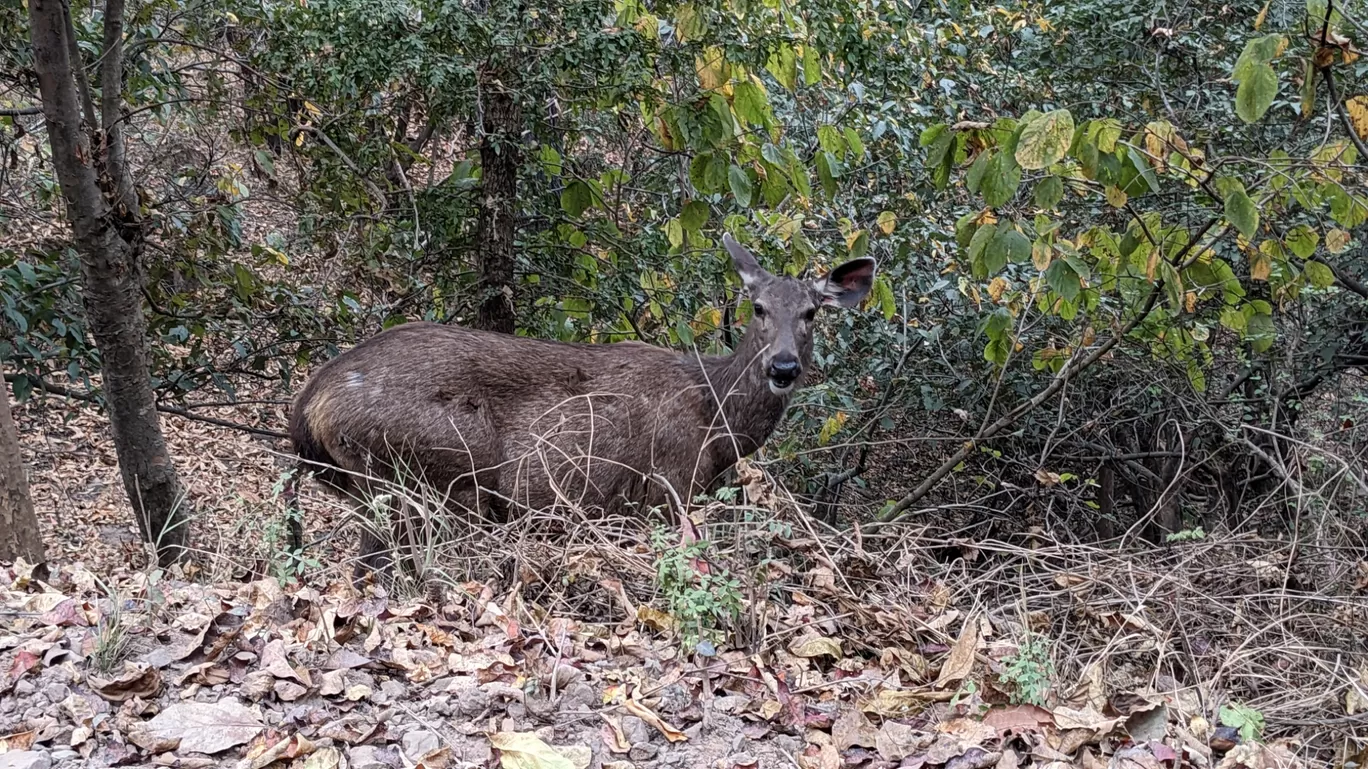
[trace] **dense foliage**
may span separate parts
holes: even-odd
[[[772,454],[786,459],[798,488],[828,497],[877,459],[891,470],[870,491],[888,517],[913,507],[948,475],[965,500],[1006,479],[1020,485],[1102,484],[1102,470],[1118,474],[1138,516],[1157,514],[1172,532],[1186,525],[1175,501],[1186,484],[1209,485],[1234,505],[1279,466],[1279,433],[1292,431],[1302,403],[1368,362],[1363,155],[1368,128],[1362,7],[1284,1],[1175,4],[1076,0],[998,5],[890,0],[491,3],[420,0],[288,0],[267,2],[154,0],[130,6],[125,96],[147,209],[145,270],[158,386],[169,404],[212,386],[232,393],[246,380],[292,388],[304,366],[384,326],[414,318],[467,322],[482,298],[473,242],[483,186],[480,153],[491,92],[513,92],[523,121],[521,139],[501,146],[518,158],[515,242],[519,333],[560,339],[623,340],[723,351],[750,311],[718,245],[725,230],[752,246],[775,272],[812,273],[866,252],[881,262],[868,313],[834,315],[822,325],[817,356],[824,381],[805,391]],[[0,117],[0,149],[7,157],[5,233],[21,245],[0,253],[0,296],[16,341],[0,347],[22,372],[19,383],[83,381],[94,363],[61,234],[33,238],[53,216],[55,193],[36,116]],[[0,106],[37,104],[23,11],[13,2],[0,9]],[[99,54],[102,9],[72,6],[87,63]],[[907,450],[945,440],[953,448],[909,468]],[[1089,505],[1124,523],[1111,502],[1089,492],[1067,503]],[[1169,461],[1180,446],[1190,465]]]

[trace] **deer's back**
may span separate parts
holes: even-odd
[[[407,470],[440,487],[463,488],[477,477],[480,485],[539,509],[561,500],[592,505],[612,504],[619,496],[654,504],[664,500],[660,490],[641,476],[661,471],[682,497],[720,472],[713,448],[702,450],[714,410],[697,361],[674,352],[638,343],[600,345],[555,343],[427,323],[411,323],[388,329],[322,366],[297,397],[290,430],[297,447],[312,440],[325,460],[354,472],[390,476],[373,458],[398,456]]]

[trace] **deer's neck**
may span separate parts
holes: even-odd
[[[762,367],[764,343],[749,329],[732,355],[703,358],[703,371],[706,377],[705,387],[709,413],[714,416],[713,433],[729,433],[736,438],[735,448],[743,455],[753,452],[768,439],[781,419],[788,404],[789,394],[777,395],[772,392]],[[727,465],[736,460],[732,442],[724,436],[713,440],[725,445],[724,454],[729,455]]]

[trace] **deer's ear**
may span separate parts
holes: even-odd
[[[821,296],[821,304],[826,305],[836,305],[847,308],[854,308],[864,299],[871,289],[876,266],[875,260],[868,257],[862,257],[842,264],[823,277],[815,280],[813,284]]]
[[[752,253],[733,238],[729,232],[723,235],[723,243],[727,250],[734,266],[747,289],[752,291],[771,277]]]

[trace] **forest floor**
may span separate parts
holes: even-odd
[[[1058,540],[1038,528],[1005,542],[929,525],[833,530],[813,523],[760,478],[746,488],[750,507],[715,505],[709,512],[708,551],[692,551],[659,541],[641,521],[527,521],[472,534],[442,552],[426,590],[354,586],[347,565],[356,548],[344,514],[310,483],[302,488],[310,562],[284,562],[279,481],[289,465],[277,441],[168,415],[165,426],[194,508],[194,566],[164,571],[149,568],[125,499],[103,416],[50,399],[18,408],[16,416],[52,563],[47,575],[21,563],[0,570],[0,767],[86,766],[391,767],[498,767],[524,769],[691,767],[835,769],[869,767],[1176,769],[1182,767],[1368,766],[1364,715],[1368,708],[1368,561],[1354,560],[1353,537],[1308,513],[1304,526],[1324,527],[1298,542],[1216,532],[1194,541],[1122,551]],[[671,589],[658,579],[665,561],[731,579],[740,609],[716,643],[682,645],[670,610],[726,600],[716,581]],[[232,420],[280,429],[283,405],[232,410]]]

